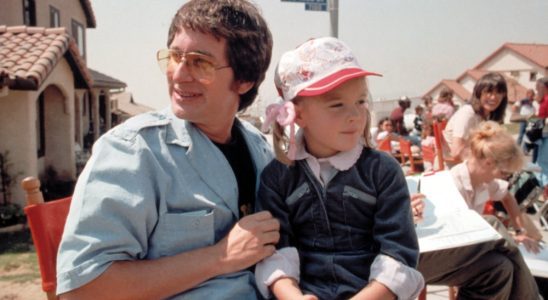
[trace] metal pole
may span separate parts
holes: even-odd
[[[329,7],[331,28],[331,36],[337,38],[338,38],[338,20],[339,4],[339,0],[329,0]]]

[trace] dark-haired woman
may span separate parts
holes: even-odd
[[[507,92],[507,85],[503,76],[497,73],[488,73],[481,78],[476,84],[469,104],[463,105],[449,120],[443,134],[446,144],[444,148],[444,156],[453,158],[455,162],[462,161],[465,156],[466,149],[470,131],[476,127],[483,121],[494,121],[498,123],[503,123],[504,115],[508,103]]]

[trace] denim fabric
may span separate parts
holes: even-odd
[[[301,278],[300,285],[303,290],[316,295],[321,299],[347,299],[367,285],[372,262],[379,253],[389,256],[411,267],[416,267],[418,256],[418,244],[411,216],[409,196],[404,176],[399,165],[391,156],[365,147],[358,161],[350,170],[338,172],[324,189],[312,173],[305,161],[296,161],[294,166],[287,166],[277,161],[271,162],[263,171],[258,197],[258,209],[270,211],[281,223],[281,238],[276,248],[293,247],[298,248],[301,264]]]
[[[215,145],[191,123],[177,118],[168,110],[138,116],[115,128],[99,139],[93,149],[93,154],[77,183],[59,252],[57,266],[58,294],[80,287],[100,275],[113,261],[124,260],[155,259],[214,244],[223,238],[238,219],[238,193],[236,179],[228,162]],[[183,294],[179,295],[175,299],[253,299],[257,298],[253,272],[243,271],[214,278]],[[270,147],[260,133],[250,125],[237,121],[237,125],[242,130],[258,175],[272,158]]]

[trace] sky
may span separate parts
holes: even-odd
[[[365,69],[383,74],[383,78],[369,78],[370,92],[374,100],[421,96],[443,79],[454,79],[469,69],[474,67],[506,42],[548,44],[548,28],[546,21],[548,10],[548,1],[543,0],[339,0],[338,38],[347,43]],[[155,56],[157,49],[166,48],[167,33],[172,17],[180,6],[186,2],[182,0],[91,0],[98,26],[87,30],[87,43],[88,67],[125,82],[135,101],[160,110],[169,104],[166,79],[157,66]],[[290,50],[312,37],[330,36],[331,32],[330,16],[328,12],[305,11],[303,3],[285,2],[278,0],[255,0],[267,22],[273,35],[274,45],[271,65],[259,92],[257,113],[261,114],[264,107],[275,99],[276,94],[273,82],[273,70],[283,52]]]

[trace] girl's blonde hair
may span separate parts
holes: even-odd
[[[287,165],[293,165],[293,161],[287,156],[287,152],[289,145],[289,137],[285,131],[285,127],[280,126],[277,122],[274,122],[273,127],[273,146],[276,157],[279,161]],[[364,130],[363,136],[365,143],[365,147],[371,148],[372,146],[370,129],[371,125],[371,117],[369,109],[369,96],[367,104],[365,110],[366,124]],[[297,103],[302,99],[301,97],[297,97],[291,101],[295,102],[293,103]]]
[[[471,134],[469,143],[470,147],[470,154],[477,159],[492,158],[497,166],[504,166],[505,169],[515,172],[520,170],[524,163],[524,155],[521,149],[517,144],[512,136],[508,133],[504,127],[493,121],[486,121],[481,123]]]

